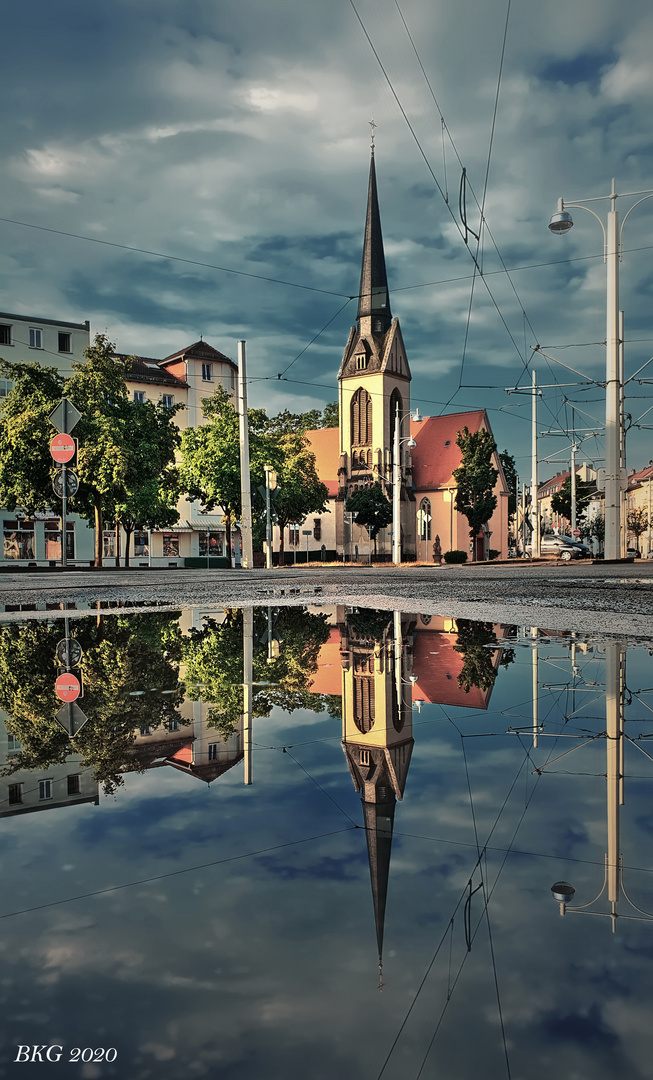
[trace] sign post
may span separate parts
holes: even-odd
[[[78,487],[78,476],[73,472],[68,473],[67,464],[75,455],[75,444],[70,434],[82,416],[71,401],[64,397],[49,417],[50,423],[61,433],[52,439],[50,446],[50,452],[55,462],[61,465],[61,476],[60,481],[62,505],[61,524],[61,564],[64,569],[67,565],[66,534],[66,522],[67,498],[75,494]],[[59,494],[55,479],[54,486],[55,493]]]
[[[309,558],[309,542],[308,538],[312,535],[312,530],[302,530],[302,534],[306,537],[306,563],[308,566]]]

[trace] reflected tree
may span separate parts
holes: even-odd
[[[63,636],[63,625],[34,622],[0,627],[0,706],[8,715],[7,730],[20,741],[22,748],[4,768],[5,776],[24,769],[43,769],[64,760],[72,752],[82,755],[82,765],[93,769],[94,779],[110,794],[123,782],[122,772],[142,769],[133,748],[139,728],[169,727],[180,720],[177,708],[183,699],[184,687],[179,681],[179,663],[181,656],[181,633],[177,623],[178,613],[145,613],[134,615],[75,620],[73,632],[84,650],[83,668],[84,696],[78,703],[89,720],[72,742],[54,718],[61,705],[54,692],[56,669],[54,657],[56,644]]]
[[[301,708],[334,714],[334,704],[329,695],[315,695],[310,692],[310,686],[317,669],[320,646],[328,640],[327,614],[313,614],[303,607],[276,609],[271,620],[274,638],[279,643],[278,656],[269,647],[267,610],[255,609],[254,617],[253,683],[269,683],[253,693],[253,717],[267,717],[275,706],[289,713]],[[219,730],[225,740],[235,731],[243,711],[243,613],[239,608],[226,611],[225,621],[207,620],[202,628],[193,630],[184,643],[184,663],[186,667],[186,693],[193,700],[203,699],[211,704],[208,719],[209,724]]]
[[[463,665],[458,677],[458,686],[468,694],[472,687],[477,687],[483,690],[491,690],[496,680],[499,665],[506,668],[515,661],[515,649],[500,646],[491,623],[457,619],[457,644],[452,648],[463,656]],[[499,650],[498,666],[494,660],[494,649]]]

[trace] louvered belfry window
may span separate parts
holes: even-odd
[[[372,442],[372,398],[363,388],[359,388],[354,395],[351,408],[351,443],[353,447],[371,446]]]

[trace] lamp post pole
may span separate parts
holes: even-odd
[[[622,391],[620,315],[619,306],[619,263],[621,255],[623,227],[628,216],[637,205],[653,196],[652,190],[624,193],[628,197],[642,196],[626,213],[620,230],[616,201],[618,196],[614,178],[609,196],[588,199],[587,202],[610,200],[611,207],[608,213],[607,228],[597,213],[581,201],[565,202],[562,198],[558,200],[558,207],[549,224],[549,230],[561,235],[573,227],[573,220],[565,207],[577,207],[589,211],[600,223],[604,234],[607,290],[606,299],[606,395],[605,520],[604,560],[620,559],[622,547],[622,491],[625,463],[622,459],[623,424],[621,395]]]
[[[531,490],[531,509],[533,530],[531,537],[531,558],[540,558],[540,529],[538,493],[537,422],[537,398],[538,392],[536,371],[532,370],[532,467]]]
[[[394,421],[392,491],[392,517],[393,527],[392,560],[394,565],[398,566],[401,561],[400,511],[400,464],[399,460],[400,446],[400,426],[399,403],[397,400]]]

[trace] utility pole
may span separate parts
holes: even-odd
[[[264,465],[265,479],[266,519],[266,569],[272,569],[272,531],[271,508],[271,491],[277,487],[277,474],[271,465]]]
[[[532,370],[532,465],[531,510],[533,529],[531,540],[531,552],[532,558],[540,558],[540,533],[538,489],[537,431],[537,396],[538,392],[536,371]]]
[[[248,569],[253,568],[253,548],[251,494],[249,449],[247,392],[246,369],[246,343],[243,339],[238,344],[238,398],[241,488],[241,527],[242,567]]]
[[[570,475],[571,499],[571,529],[573,537],[577,528],[576,513],[576,454],[578,447],[575,441],[572,441],[571,450],[571,471]],[[572,439],[573,440],[573,432]]]
[[[392,491],[392,513],[393,527],[392,560],[394,565],[398,566],[401,562],[400,491],[400,464],[399,460],[400,446],[400,426],[399,403],[397,400],[394,422]]]

